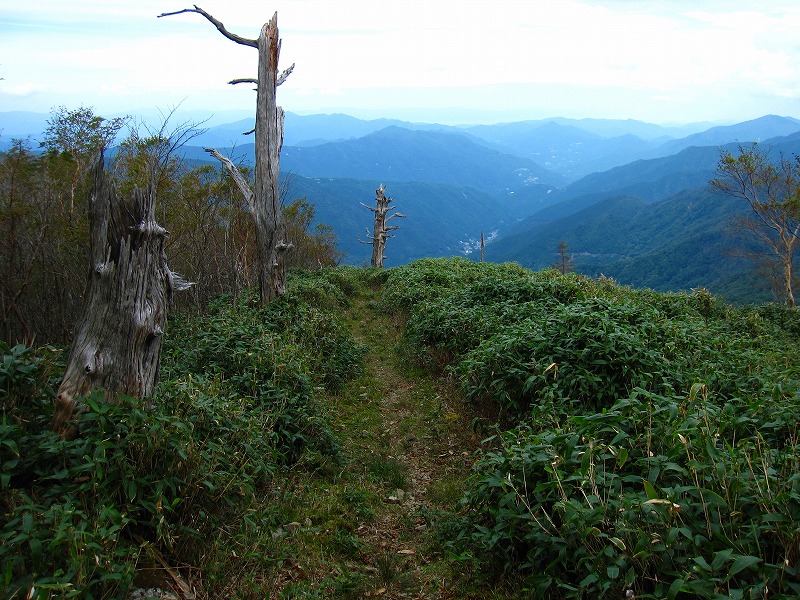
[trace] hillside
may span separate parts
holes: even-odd
[[[708,233],[691,237],[669,210],[645,211],[646,216],[628,222],[629,215],[616,205],[621,197],[657,204],[686,194],[700,196],[715,172],[720,149],[736,150],[738,145],[755,139],[776,156],[800,154],[800,123],[795,119],[770,115],[735,125],[711,127],[707,124],[667,127],[630,120],[576,119],[555,118],[511,123],[457,127],[385,119],[363,120],[340,114],[300,116],[288,113],[282,159],[283,178],[295,186],[287,191],[292,198],[304,197],[315,205],[317,221],[331,225],[349,264],[360,264],[369,257],[368,247],[357,242],[371,224],[370,213],[358,203],[371,204],[375,187],[384,182],[407,217],[388,249],[388,265],[398,265],[427,256],[470,255],[482,231],[495,244],[489,255],[533,265],[549,264],[550,248],[564,238],[581,257],[577,263],[587,272],[616,273],[621,280],[662,289],[684,289],[704,284],[732,299],[765,298],[763,290],[751,294],[752,280],[740,270],[737,284],[736,269],[750,270],[750,265],[727,256],[714,265],[713,252],[728,252],[735,244],[718,244],[726,237],[716,234],[719,214],[701,212],[695,217]],[[217,146],[237,162],[252,163],[253,145],[239,134],[251,126],[249,118],[216,125],[190,143]],[[598,249],[597,244],[623,243],[622,236],[649,229],[653,219],[653,227],[674,237],[657,245],[632,244],[630,252]],[[14,132],[42,126],[46,116],[33,113],[0,113],[0,126]],[[183,147],[187,166],[209,163],[209,157],[200,146]],[[713,266],[704,281],[704,265]],[[575,222],[587,223],[583,229],[576,228]],[[238,139],[235,149],[225,146]],[[616,209],[612,219],[604,213]]]
[[[792,564],[774,558],[797,552],[800,516],[794,436],[800,416],[800,316],[781,306],[734,308],[701,290],[688,294],[663,294],[551,271],[535,273],[512,264],[475,263],[462,258],[418,261],[392,270],[341,268],[290,272],[286,295],[260,307],[248,291],[237,299],[225,294],[198,313],[171,316],[165,341],[157,401],[124,397],[112,404],[99,392],[86,399],[78,439],[62,440],[50,432],[51,381],[63,368],[56,349],[1,345],[2,357],[2,489],[0,564],[7,565],[0,587],[3,598],[31,596],[39,589],[83,597],[136,597],[267,598],[523,600],[532,584],[543,598],[600,597],[719,597],[757,597],[767,585],[781,598],[800,593]]]
[[[613,196],[624,195],[636,195],[649,202],[662,200],[683,190],[706,186],[715,174],[721,149],[736,153],[740,142],[730,142],[719,146],[688,147],[672,155],[649,159],[642,159],[602,172],[593,173],[555,192],[550,200],[556,203],[533,216],[531,222],[538,223],[565,217],[592,204]],[[800,155],[800,131],[789,135],[767,139],[762,144],[774,157]]]
[[[573,125],[561,124],[554,121],[547,122],[530,122],[501,125],[471,127],[467,131],[508,152],[531,159],[573,181],[592,172],[606,169],[635,160],[655,147],[655,142],[645,140],[632,134],[605,137],[592,133]]]
[[[466,188],[472,188],[494,194],[502,194],[533,185],[560,186],[565,179],[531,160],[491,150],[474,142],[464,135],[429,131],[415,131],[392,126],[358,139],[309,147],[284,147],[281,157],[283,170],[308,177],[353,178],[379,181],[400,181],[441,183]]]
[[[754,263],[733,256],[752,249],[750,240],[729,230],[733,215],[746,209],[746,205],[709,193],[708,182],[714,177],[721,148],[736,153],[739,144],[735,142],[718,147],[688,147],[671,156],[638,161],[603,172],[592,174],[552,194],[553,204],[514,224],[490,245],[486,255],[492,260],[513,260],[533,268],[541,268],[554,263],[556,245],[563,239],[573,251],[577,270],[586,274],[611,276],[626,284],[664,290],[684,290],[703,286],[736,302],[760,302],[772,299],[772,292],[763,277],[754,276]],[[800,155],[800,131],[789,135],[767,139],[760,144],[774,157]],[[726,140],[734,129],[725,129],[724,135]]]
[[[664,143],[653,152],[651,156],[665,156],[673,154],[692,146],[721,146],[733,142],[745,144],[755,142],[761,143],[773,138],[791,135],[800,131],[800,120],[789,117],[782,117],[774,115],[767,115],[760,118],[732,125],[712,127],[704,131]]]
[[[401,227],[387,243],[386,266],[396,266],[419,258],[458,255],[475,251],[482,231],[487,235],[502,226],[509,211],[507,206],[485,193],[441,184],[385,181],[387,196],[393,197],[398,211],[407,216],[394,222]],[[357,242],[358,238],[366,240],[366,228],[372,233],[373,213],[359,203],[374,205],[375,190],[380,182],[346,179],[331,179],[288,176],[288,189],[290,197],[304,197],[315,205],[316,218],[319,222],[331,224],[337,236],[339,248],[347,253],[346,263],[359,265],[370,261],[371,247]]]
[[[561,240],[565,241],[573,257],[576,271],[595,277],[602,275],[613,278],[623,284],[660,290],[687,290],[704,287],[717,294],[724,294],[728,300],[739,302],[760,302],[772,300],[770,292],[751,272],[753,267],[748,261],[731,255],[733,250],[741,247],[741,239],[729,228],[733,216],[745,210],[738,202],[696,187],[654,203],[632,196],[617,196],[594,204],[571,215],[530,228],[523,232],[496,240],[486,248],[487,259],[498,262],[514,261],[533,269],[545,268],[556,262],[556,247]],[[740,285],[732,285],[737,278]]]
[[[284,123],[284,146],[312,146],[325,143],[359,138],[391,126],[397,126],[409,129],[434,130],[460,132],[460,129],[436,124],[412,123],[395,119],[383,119],[365,120],[342,114],[326,114],[300,115],[286,111]],[[253,128],[253,118],[247,118],[236,122],[218,125],[210,128],[200,136],[194,139],[193,143],[197,145],[226,147],[252,142],[252,138],[242,137],[243,133]]]

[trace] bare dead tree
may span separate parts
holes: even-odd
[[[105,172],[101,153],[95,162],[93,187],[89,197],[90,251],[90,268],[84,315],[77,328],[66,371],[57,393],[53,429],[63,436],[72,438],[78,431],[72,418],[78,401],[94,388],[104,388],[111,399],[119,392],[138,397],[146,397],[153,393],[158,379],[162,340],[167,318],[167,306],[173,290],[185,289],[189,285],[168,269],[164,247],[167,231],[155,222],[155,185],[145,189],[135,188],[127,197],[119,197],[115,187]]]
[[[360,202],[358,203],[370,210],[374,213],[374,229],[372,235],[367,228],[366,235],[369,241],[358,239],[359,243],[371,244],[373,248],[371,262],[371,266],[377,268],[383,268],[384,264],[387,239],[395,237],[394,235],[390,235],[389,232],[398,229],[399,225],[388,225],[389,221],[396,217],[402,218],[406,215],[395,212],[389,215],[390,211],[396,210],[396,208],[390,204],[394,201],[392,197],[385,197],[385,187],[381,183],[379,187],[376,191],[376,206],[372,207]]]
[[[557,261],[549,266],[556,269],[563,275],[574,271],[574,262],[572,254],[569,252],[568,247],[565,241],[561,240],[557,246]]]
[[[485,242],[484,233],[482,230],[480,237],[480,262],[483,263],[485,258]]]
[[[259,265],[259,281],[261,302],[266,303],[284,292],[286,278],[284,264],[284,255],[293,245],[283,240],[284,233],[281,218],[279,179],[279,159],[283,140],[284,112],[276,103],[276,89],[286,80],[293,69],[294,65],[278,74],[278,64],[281,44],[277,24],[277,13],[262,27],[258,39],[248,39],[229,32],[221,22],[195,4],[194,9],[184,9],[176,12],[162,13],[159,17],[188,13],[200,14],[213,24],[222,35],[235,43],[255,48],[258,52],[258,69],[257,78],[242,78],[231,80],[229,84],[248,83],[255,84],[257,93],[255,132],[255,157],[254,190],[233,163],[211,148],[205,149],[224,165],[236,182],[244,197],[244,201],[255,223]]]

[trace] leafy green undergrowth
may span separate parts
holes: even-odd
[[[364,350],[341,324],[341,310],[360,287],[369,284],[369,271],[343,268],[290,275],[288,294],[263,308],[250,296],[218,299],[203,316],[189,315],[171,319],[163,351],[161,382],[154,397],[143,400],[124,398],[110,405],[99,391],[84,400],[78,439],[62,440],[51,432],[53,389],[62,370],[55,350],[3,346],[3,365],[0,375],[3,415],[0,430],[0,505],[3,515],[0,537],[0,595],[7,597],[116,597],[131,584],[138,563],[148,562],[150,553],[169,555],[174,564],[204,565],[212,595],[216,579],[248,571],[256,578],[261,571],[252,568],[264,532],[274,531],[286,519],[266,502],[276,476],[290,468],[314,471],[333,468],[342,462],[340,443],[318,394],[335,391],[361,372]],[[231,548],[243,540],[258,541],[231,561]]]
[[[50,433],[53,390],[64,364],[57,349],[2,346],[0,452],[0,596],[121,597],[138,568],[163,557],[210,597],[359,598],[367,595],[482,598],[719,598],[796,597],[799,593],[800,499],[798,313],[778,306],[733,308],[701,290],[682,295],[623,288],[612,281],[455,259],[435,259],[385,271],[344,268],[291,273],[288,295],[262,308],[250,296],[217,299],[204,315],[172,317],[163,350],[161,383],[154,398],[107,404],[99,392],[86,400],[79,439],[65,442]],[[469,420],[486,440],[482,451],[469,459],[469,445],[451,434]],[[445,403],[430,372],[458,385],[468,406],[459,406],[449,386]],[[426,500],[405,506],[386,501],[398,491]],[[373,348],[364,367],[365,349],[354,335]]]
[[[717,598],[796,597],[800,592],[797,562],[800,557],[800,496],[798,312],[777,306],[732,308],[700,289],[689,294],[662,294],[550,271],[533,273],[514,265],[477,264],[461,259],[424,260],[392,271],[384,287],[383,304],[408,318],[406,336],[419,355],[458,380],[468,401],[493,406],[502,413],[503,430],[489,440],[458,511],[438,523],[441,539],[457,562],[489,579],[500,575],[533,597],[596,598],[604,597],[671,598],[686,596]]]

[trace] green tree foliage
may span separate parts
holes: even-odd
[[[43,152],[34,152],[26,142],[17,140],[10,149],[0,154],[0,337],[10,341],[35,340],[39,343],[65,343],[69,341],[83,302],[88,273],[88,218],[85,199],[91,184],[86,167],[102,148],[115,140],[123,121],[102,119],[87,108],[72,110],[57,108],[50,120]],[[226,171],[211,165],[191,167],[182,162],[177,149],[199,131],[191,122],[168,129],[169,114],[160,128],[153,130],[143,126],[133,128],[117,148],[110,169],[120,193],[129,193],[135,185],[141,188],[156,187],[158,220],[170,233],[165,246],[171,268],[196,285],[175,299],[178,309],[190,306],[202,311],[212,297],[224,292],[237,296],[258,281],[254,226],[242,204],[239,190]],[[287,230],[296,247],[288,254],[291,266],[317,268],[337,264],[341,259],[331,227],[315,222],[314,205],[304,198],[283,207]]]
[[[764,150],[756,144],[749,147],[740,147],[738,157],[726,150],[721,153],[717,169],[717,177],[711,181],[711,186],[723,193],[746,201],[752,209],[752,216],[740,218],[739,222],[743,229],[752,233],[767,250],[770,257],[778,262],[782,271],[783,294],[787,306],[795,306],[794,289],[794,256],[800,237],[800,157],[787,158],[782,156],[775,160]]]
[[[82,176],[97,154],[110,146],[127,120],[126,118],[116,118],[108,120],[95,114],[92,108],[82,106],[73,110],[61,106],[53,110],[47,124],[44,140],[41,145],[49,152],[61,153],[71,163],[70,186],[70,209],[74,211],[76,195]]]
[[[10,150],[0,154],[0,335],[9,340],[65,341],[72,329],[81,303],[86,281],[86,251],[88,240],[88,225],[86,211],[73,211],[72,199],[74,162],[69,154],[54,152],[36,154],[24,141],[16,141]]]
[[[305,198],[299,198],[282,207],[286,239],[293,243],[294,247],[290,252],[286,261],[288,267],[311,269],[323,268],[338,265],[343,258],[343,254],[337,250],[335,233],[330,225],[315,222],[315,212],[314,205]]]
[[[178,150],[190,140],[203,132],[195,122],[184,122],[172,127],[170,121],[175,111],[163,115],[161,125],[157,130],[143,124],[133,127],[125,139],[118,146],[112,170],[121,193],[126,194],[135,186],[145,190],[153,186],[161,204],[161,198],[175,187],[176,179],[184,169],[183,162]]]

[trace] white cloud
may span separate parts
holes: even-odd
[[[398,95],[404,103],[456,102],[463,90],[492,86],[552,86],[553,90],[579,89],[587,113],[604,94],[592,94],[592,89],[617,89],[616,96],[681,98],[681,107],[694,101],[698,113],[707,114],[710,106],[744,102],[743,94],[771,113],[768,98],[795,101],[799,115],[798,83],[800,79],[800,6],[784,0],[774,0],[756,10],[747,0],[558,0],[497,0],[489,6],[484,0],[377,2],[373,0],[276,0],[265,5],[264,0],[204,0],[200,5],[237,34],[255,38],[263,22],[277,9],[283,39],[282,64],[297,63],[297,68],[281,92],[287,99],[319,99],[321,109],[326,103],[365,98],[375,107],[398,106]],[[225,85],[230,78],[254,75],[256,52],[225,39],[199,14],[184,14],[156,20],[159,13],[191,7],[192,3],[174,0],[85,0],[80,3],[39,0],[5,7],[0,28],[0,94],[26,89],[49,105],[62,103],[56,96],[85,97],[85,103],[149,101],[153,104],[176,103],[187,97],[200,104],[204,98],[229,107],[252,106],[252,92]],[[537,98],[506,98],[509,107],[524,102],[536,108]],[[400,90],[435,90],[442,92],[414,97]],[[606,107],[609,112],[630,103],[617,100]],[[660,112],[668,109],[668,102],[653,102]]]

